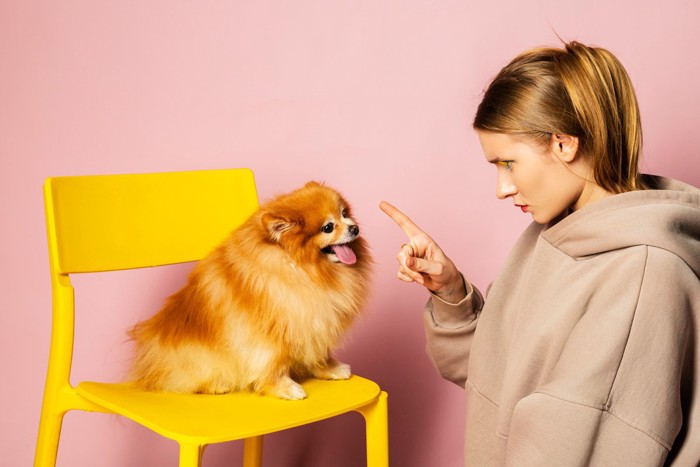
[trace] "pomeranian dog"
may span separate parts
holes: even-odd
[[[172,392],[216,394],[249,390],[291,400],[303,399],[307,395],[296,379],[310,377],[333,380],[351,377],[350,366],[333,359],[332,352],[363,307],[369,290],[369,275],[372,261],[365,240],[359,237],[359,227],[353,219],[350,206],[337,191],[318,183],[310,181],[302,188],[267,202],[221,244],[195,266],[183,288],[168,298],[161,310],[152,317],[135,325],[129,333],[136,345],[136,354],[131,374],[133,382],[141,389]]]

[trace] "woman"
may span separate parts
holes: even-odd
[[[497,169],[497,195],[531,214],[534,221],[517,242],[502,271],[489,288],[487,299],[459,273],[455,265],[433,240],[397,209],[384,201],[380,206],[403,230],[410,240],[398,252],[400,280],[422,284],[432,293],[424,314],[429,354],[442,376],[464,387],[469,398],[465,448],[467,466],[575,466],[590,465],[656,466],[660,465],[697,466],[700,455],[700,190],[673,180],[642,175],[637,171],[641,142],[640,118],[634,91],[624,68],[609,51],[572,42],[563,49],[547,48],[526,51],[501,70],[485,93],[473,122],[486,157]]]

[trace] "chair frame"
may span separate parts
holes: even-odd
[[[74,339],[75,311],[75,293],[70,280],[70,274],[88,273],[174,264],[198,260],[257,208],[257,195],[252,171],[245,169],[224,169],[220,170],[124,175],[58,177],[46,179],[44,190],[52,295],[52,326],[50,352],[34,463],[35,467],[55,466],[63,417],[68,411],[75,410],[123,415],[179,443],[179,466],[196,467],[201,465],[204,448],[211,443],[209,438],[170,433],[157,423],[143,422],[137,412],[115,403],[108,396],[100,397],[100,391],[123,390],[125,384],[94,383],[84,382],[72,387],[70,380]],[[213,178],[228,191],[227,183],[239,184],[230,195],[232,203],[242,193],[246,194],[242,216],[232,221],[225,216],[210,222],[205,208],[202,214],[212,226],[201,233],[204,237],[183,248],[183,252],[172,246],[164,247],[165,255],[159,253],[148,259],[149,244],[132,254],[117,251],[103,263],[86,252],[81,253],[83,259],[73,263],[68,256],[71,249],[82,248],[81,238],[99,237],[99,231],[90,231],[94,226],[85,223],[76,227],[67,219],[61,219],[62,199],[61,185],[86,182],[85,192],[71,193],[69,201],[74,201],[82,196],[90,196],[90,190],[97,186],[115,187],[123,191],[123,184],[141,187],[154,183],[166,183],[171,180],[180,186],[196,185],[186,196],[202,193],[215,197],[222,196],[208,180]],[[359,412],[365,418],[368,467],[385,467],[389,466],[387,411],[387,394],[369,380],[354,376],[347,382],[309,382],[338,390],[355,391],[355,385],[369,391],[369,395],[350,404],[315,413],[310,417],[291,418],[278,426],[244,435],[235,434],[227,438],[216,438],[214,442],[223,442],[244,439],[243,467],[258,467],[262,465],[263,434],[310,423],[351,411]],[[198,213],[198,201],[182,198],[182,203],[190,203],[185,212]],[[142,242],[141,233],[137,232],[130,240]],[[149,392],[163,398],[179,396]],[[135,400],[142,395],[133,390],[130,396]],[[149,222],[149,213],[142,213],[143,222]],[[62,237],[77,237],[72,243]],[[305,404],[303,400],[287,404]],[[97,248],[112,248],[114,244]],[[218,398],[227,396],[201,396]],[[109,196],[101,193],[103,200]],[[130,213],[120,213],[125,218]],[[206,196],[200,202],[207,203]],[[175,190],[171,195],[177,197]]]

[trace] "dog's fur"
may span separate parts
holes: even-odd
[[[196,265],[183,288],[168,298],[163,308],[151,318],[139,323],[129,331],[136,344],[136,355],[132,370],[132,380],[139,387],[149,390],[212,394],[248,390],[269,394],[285,399],[300,399],[306,397],[304,390],[293,378],[345,379],[350,377],[350,367],[335,360],[331,353],[364,305],[368,292],[371,260],[365,240],[358,237],[359,229],[351,216],[350,205],[332,188],[310,181],[302,188],[274,199],[265,204],[211,253]]]

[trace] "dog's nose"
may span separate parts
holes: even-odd
[[[349,227],[349,230],[352,235],[357,236],[359,233],[359,228],[357,225],[353,225]]]

